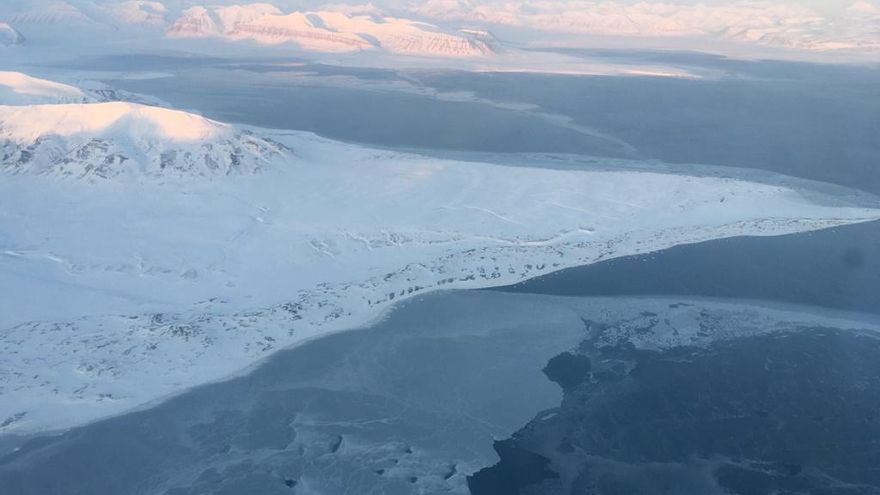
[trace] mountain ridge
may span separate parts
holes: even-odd
[[[4,173],[16,175],[48,175],[85,179],[109,179],[123,176],[163,178],[194,176],[201,177],[257,173],[288,151],[283,145],[262,138],[249,131],[184,112],[129,102],[106,102],[20,106],[0,106],[0,164]]]
[[[398,54],[462,57],[486,56],[495,52],[494,42],[484,32],[478,33],[469,30],[447,31],[430,24],[403,18],[324,11],[297,11],[286,13],[269,4],[252,4],[247,6],[215,7],[196,6],[186,10],[166,31],[166,35],[173,38],[220,38],[232,41],[248,40],[263,44],[294,43],[307,50],[331,52],[347,52],[373,50],[382,50]]]

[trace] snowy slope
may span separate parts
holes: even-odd
[[[622,162],[599,161],[600,168],[548,169],[450,161],[340,144],[303,133],[236,128],[182,113],[121,104],[2,107],[3,139],[16,143],[49,141],[36,147],[32,165],[18,165],[20,154],[4,156],[2,167],[16,174],[0,176],[0,321],[0,431],[19,432],[66,427],[127,410],[190,387],[237,373],[276,350],[330,332],[356,327],[382,314],[392,303],[437,289],[485,287],[510,283],[557,269],[686,243],[736,235],[775,235],[880,218],[880,210],[817,203],[820,194],[803,195],[789,187],[710,176],[688,176],[639,171]],[[234,142],[238,135],[262,143],[279,143],[260,174],[237,174],[208,181],[202,175],[157,166],[164,149],[184,149],[205,153],[205,143]],[[80,156],[78,145],[99,138],[109,150],[137,150],[146,161],[133,169],[127,162],[111,164],[131,172],[127,178],[87,181],[45,176],[60,167],[46,157],[53,153],[74,158],[80,171],[94,163],[92,154]],[[254,154],[250,167],[262,163],[263,154]]]
[[[20,72],[0,71],[0,105],[22,105],[48,103],[83,103],[95,101],[92,97],[79,88],[65,84],[33,77]]]
[[[16,106],[0,106],[0,154],[2,171],[8,174],[42,174],[83,178],[107,178],[121,176],[166,178],[170,176],[208,176],[258,172],[269,161],[287,152],[283,147],[240,130],[188,113],[126,102]]]
[[[21,44],[25,41],[23,35],[10,25],[4,22],[0,22],[0,46],[8,46]]]
[[[492,54],[493,48],[485,34],[468,31],[448,32],[432,25],[401,18],[347,14],[329,11],[283,13],[270,4],[253,4],[244,6],[218,7],[195,6],[189,9],[167,29],[167,36],[188,38],[219,37],[231,40],[252,40],[266,44],[293,43],[306,50],[333,52],[345,52],[378,49],[393,53],[436,56],[478,56]]]
[[[153,97],[118,90],[98,81],[77,79],[71,84],[38,78],[20,72],[8,71],[0,71],[0,105],[28,105],[51,104],[90,103],[126,101],[127,102],[167,107],[167,103]]]

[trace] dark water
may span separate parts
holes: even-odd
[[[571,75],[345,68],[289,61],[295,65],[279,65],[280,60],[250,61],[211,59],[199,62],[174,58],[150,57],[145,62],[150,69],[170,71],[174,78],[110,81],[115,86],[158,96],[179,107],[199,111],[212,118],[267,127],[307,130],[332,138],[380,146],[464,151],[573,153],[762,169],[880,193],[880,69],[874,67],[732,60],[690,53],[592,51],[581,55],[621,63],[660,63],[712,72],[714,77],[700,80],[650,77],[581,76]],[[536,110],[522,111],[475,102],[445,101],[426,94],[412,93],[411,89],[471,94],[486,100],[536,105]],[[121,70],[137,63],[137,58],[91,60],[93,68]],[[610,139],[590,135],[546,119],[547,114],[563,116]],[[326,77],[347,78],[328,85]],[[409,86],[410,90],[394,89],[393,84]]]
[[[880,338],[847,330],[807,327],[765,335],[717,341],[706,347],[682,346],[660,351],[635,350],[628,341],[609,346],[587,339],[574,354],[568,352],[551,360],[544,372],[564,389],[564,399],[554,414],[533,420],[511,438],[495,445],[502,461],[468,478],[473,495],[558,494],[630,495],[665,494],[739,495],[762,494],[794,494],[863,495],[880,493]]]
[[[579,124],[597,129],[631,144],[640,155],[675,163],[699,163],[761,169],[858,188],[872,192],[880,192],[880,79],[880,71],[855,68],[817,69],[821,77],[791,78],[789,65],[781,64],[774,78],[771,63],[763,67],[764,77],[758,78],[746,73],[718,80],[630,77],[586,77],[537,74],[487,74],[478,76],[460,73],[429,74],[420,78],[424,84],[448,90],[470,90],[483,97],[533,103],[546,111],[570,116]]]
[[[565,270],[509,287],[494,289],[510,292],[573,296],[612,296],[660,294],[753,299],[775,301],[861,312],[880,314],[880,221],[808,233],[768,238],[745,237],[715,240],[698,244],[679,246],[661,252],[615,259],[587,266]]]
[[[564,390],[564,398],[553,416],[537,418],[495,447],[502,461],[468,478],[472,495],[589,493],[599,495],[707,494],[880,494],[880,450],[880,343],[876,335],[823,327],[769,330],[767,335],[720,339],[707,346],[680,345],[661,350],[637,350],[626,337],[610,342],[600,336],[620,330],[605,324],[592,324],[591,335],[575,351],[562,353],[549,361],[543,372]],[[649,255],[628,257],[563,271],[500,290],[509,292],[573,296],[674,294],[777,301],[880,315],[880,223],[876,222],[810,233],[770,238],[735,238],[677,247]],[[667,316],[648,311],[639,323],[627,325],[629,333],[644,341]],[[741,323],[708,318],[698,328],[708,336],[719,329],[745,328]]]
[[[194,110],[214,119],[263,127],[312,131],[329,138],[378,146],[509,152],[555,151],[569,153],[597,153],[604,156],[624,157],[628,153],[618,145],[562,127],[547,124],[545,120],[527,113],[464,102],[446,101],[400,91],[364,88],[357,80],[393,82],[403,81],[398,74],[369,70],[348,69],[346,74],[332,74],[342,69],[331,70],[320,66],[295,67],[295,72],[318,72],[305,83],[292,69],[277,69],[271,74],[266,66],[245,66],[234,69],[193,70],[180,73],[176,77],[137,81],[112,81],[114,86],[159,97],[179,108]],[[355,78],[348,87],[327,85],[320,79],[330,75],[343,75]]]

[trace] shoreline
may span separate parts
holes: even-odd
[[[386,319],[402,305],[408,304],[421,297],[430,296],[440,292],[464,290],[494,290],[568,269],[588,266],[599,262],[618,259],[629,256],[659,252],[678,246],[742,236],[735,233],[728,236],[712,237],[700,237],[683,240],[669,241],[666,245],[646,247],[640,246],[641,252],[619,252],[607,257],[569,266],[554,268],[552,272],[540,273],[513,279],[477,280],[465,281],[410,294],[373,306],[363,308],[374,313],[364,312],[358,317],[353,314],[348,318],[341,318],[327,325],[311,326],[301,337],[260,356],[257,360],[251,362],[231,373],[226,373],[148,400],[133,407],[102,415],[83,421],[68,420],[68,425],[56,428],[25,430],[16,430],[0,433],[0,438],[13,435],[24,435],[30,437],[47,437],[62,434],[73,429],[104,420],[149,409],[197,388],[223,382],[248,375],[282,352],[299,347],[309,342],[340,333],[354,331],[369,328]],[[768,237],[807,233],[840,225],[852,224],[852,220],[841,223],[811,228],[795,229],[791,231],[762,235]],[[874,218],[863,221],[878,220]]]
[[[688,305],[696,303],[719,310],[738,311],[762,311],[769,318],[793,325],[826,325],[844,330],[859,331],[880,339],[880,316],[864,313],[792,303],[743,298],[709,297],[694,295],[661,295],[574,296],[527,293],[504,292],[501,287],[465,289],[445,289],[423,294],[419,297],[441,297],[445,294],[476,292],[484,291],[494,297],[531,299],[535,298],[559,304],[577,313],[583,305],[592,305],[605,300],[613,302],[612,306],[619,306],[621,302],[642,301],[649,304],[682,303]],[[343,330],[316,335],[290,345],[271,354],[233,374],[214,381],[202,383],[121,412],[62,429],[14,433],[0,433],[0,462],[9,457],[24,454],[20,449],[33,440],[42,439],[50,444],[53,438],[60,437],[74,430],[117,418],[150,410],[200,388],[213,386],[247,376],[273,360],[284,358],[284,354],[315,341],[343,333],[370,329],[389,319],[395,312],[410,304],[420,302],[418,297],[399,301],[387,307],[380,315],[360,325]],[[742,335],[727,337],[733,339],[753,336],[747,332]],[[41,442],[33,447],[40,448],[45,444]]]

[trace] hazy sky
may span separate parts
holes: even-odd
[[[312,8],[325,4],[366,4],[371,2],[378,6],[410,6],[425,3],[429,0],[158,0],[170,7],[204,4],[226,4],[237,3],[242,4],[262,2],[274,4],[284,9],[301,8]],[[799,4],[827,12],[841,11],[858,0],[752,0],[757,2],[774,3]],[[641,2],[656,3],[689,4],[726,5],[742,4],[751,0],[594,0],[598,3],[602,2],[632,4]],[[35,2],[31,0],[0,0],[0,5],[5,4],[13,6],[17,4],[27,5]],[[86,0],[104,4],[113,3],[121,3],[125,0]],[[543,0],[505,0],[510,3],[522,3],[539,2]],[[876,5],[880,4],[880,0],[865,0]],[[470,0],[471,3],[479,5],[481,0]],[[489,2],[496,2],[499,0],[489,0]],[[551,0],[555,1],[568,1],[566,0]]]
[[[796,4],[806,6],[818,10],[834,12],[843,10],[856,1],[840,0],[782,0],[777,3]],[[690,4],[697,4],[702,3],[708,5],[730,5],[739,3],[743,3],[742,0],[652,0],[638,0],[636,1],[629,1],[626,3],[636,3],[639,1],[645,1],[649,3],[667,3]]]
[[[756,0],[756,3],[763,2],[767,3],[794,4],[802,5],[826,13],[841,12],[858,0]],[[652,3],[691,4],[722,5],[732,5],[748,3],[748,0],[594,0],[598,3],[602,2],[632,4],[644,2]],[[427,0],[372,0],[375,5],[410,5],[422,3]],[[371,0],[327,0],[331,3],[364,4]],[[302,3],[320,3],[320,0],[307,0]],[[878,0],[866,0],[875,5],[879,4]],[[469,0],[475,4],[479,4],[480,0]],[[518,0],[523,3],[530,3],[530,0]],[[511,3],[517,3],[517,0],[507,0]],[[575,2],[584,0],[571,0]],[[553,0],[557,1],[567,1],[565,0]],[[539,2],[542,0],[533,0]]]

